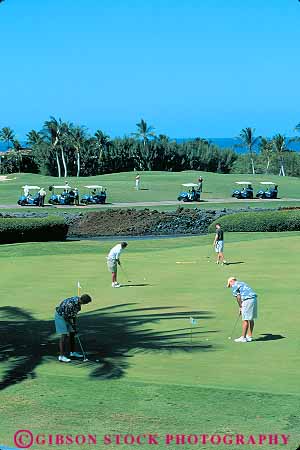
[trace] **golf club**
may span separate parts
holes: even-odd
[[[240,314],[239,314],[235,322],[234,326],[230,335],[228,338],[230,340],[231,340],[236,327],[240,317]]]
[[[80,338],[78,334],[76,334],[76,337],[80,346],[82,354],[83,354],[83,362],[89,361],[88,360],[88,359],[82,345]]]
[[[127,282],[131,282],[133,280],[130,280],[127,273],[121,264],[120,263],[120,267],[123,272],[123,273],[127,279]]]

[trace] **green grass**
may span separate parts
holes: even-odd
[[[176,172],[145,172],[141,173],[142,186],[143,190],[136,192],[134,188],[135,172],[110,174],[86,178],[68,178],[69,184],[74,187],[78,187],[81,195],[88,190],[84,186],[93,183],[99,184],[106,187],[108,191],[108,202],[139,202],[171,200],[176,200],[179,193],[182,189],[181,183],[193,182],[197,182],[199,172],[194,171]],[[236,181],[252,181],[255,193],[260,186],[259,182],[263,180],[276,182],[279,186],[279,193],[280,197],[300,199],[300,178],[257,175],[243,175],[231,174],[227,175],[211,173],[202,173],[204,180],[203,186],[204,190],[202,198],[205,200],[212,198],[230,198]],[[22,185],[27,184],[42,186],[48,190],[49,185],[56,184],[64,184],[64,179],[61,179],[33,174],[12,174],[9,178],[17,178],[11,181],[0,182],[0,204],[12,204],[16,203],[20,194]],[[236,201],[232,204],[243,204],[243,201]],[[260,202],[255,202],[255,204],[263,204]]]
[[[4,331],[0,343],[0,375],[4,376],[10,364],[19,361],[22,355],[39,355],[33,378],[28,378],[1,391],[0,442],[13,447],[12,437],[17,428],[30,429],[36,433],[90,433],[98,435],[99,448],[129,448],[124,445],[100,446],[104,434],[130,433],[187,434],[239,433],[246,434],[272,433],[291,434],[288,449],[295,449],[299,434],[299,325],[296,319],[299,290],[296,274],[300,247],[298,233],[227,233],[225,255],[232,265],[221,267],[215,265],[211,236],[161,240],[131,241],[122,258],[125,267],[133,282],[127,283],[121,271],[118,278],[126,284],[148,284],[111,290],[110,277],[105,264],[105,256],[113,242],[84,241],[56,243],[34,243],[3,245],[0,250],[1,292],[0,307],[18,307],[32,314],[32,320],[22,319],[16,312],[10,317],[12,330],[11,341]],[[60,300],[76,293],[77,279],[95,300],[79,314],[83,342],[93,353],[98,350],[101,363],[60,365],[55,359],[57,348],[52,321],[54,307]],[[237,308],[229,289],[224,289],[226,279],[233,274],[253,286],[259,295],[259,318],[256,324],[256,338],[262,338],[264,334],[273,334],[274,340],[262,340],[244,345],[228,341],[237,313]],[[190,338],[190,316],[198,317],[192,342]],[[1,361],[6,352],[13,355],[14,361]],[[0,327],[3,331],[4,309],[0,310]],[[179,448],[162,444],[157,448]],[[262,444],[263,450],[274,447]],[[200,448],[215,448],[210,445]],[[242,448],[234,445],[228,448]]]

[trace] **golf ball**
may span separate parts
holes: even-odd
[[[229,340],[231,340],[231,337],[228,337]]]

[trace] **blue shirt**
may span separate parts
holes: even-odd
[[[241,296],[241,300],[243,301],[249,299],[257,297],[257,295],[252,289],[252,288],[245,283],[240,281],[236,281],[232,287],[232,293],[234,297],[237,297],[239,295]]]

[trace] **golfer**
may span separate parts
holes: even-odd
[[[252,288],[242,281],[238,281],[235,277],[229,277],[227,283],[227,287],[232,288],[232,294],[236,299],[239,306],[240,315],[242,316],[242,336],[234,340],[236,342],[244,343],[253,341],[254,320],[257,318],[257,295],[252,289]]]
[[[137,176],[135,178],[135,186],[136,190],[140,190],[141,182],[141,178],[139,174],[137,174]]]
[[[58,360],[61,362],[69,362],[72,360],[67,356],[67,340],[69,345],[69,356],[77,358],[83,358],[84,355],[75,351],[75,335],[77,332],[77,328],[76,317],[78,313],[81,309],[81,305],[87,304],[91,302],[92,298],[87,294],[82,294],[84,295],[68,298],[62,301],[56,308],[55,315],[55,319],[56,333],[60,335],[59,347],[60,353]]]
[[[219,223],[217,223],[216,226],[216,232],[214,240],[213,245],[217,254],[217,258],[216,263],[219,264],[221,263],[223,265],[227,263],[224,259],[224,233]]]
[[[121,264],[120,259],[120,255],[123,250],[128,246],[127,242],[120,242],[122,243],[118,244],[111,249],[107,257],[107,263],[108,269],[112,274],[112,287],[114,288],[118,288],[121,286],[117,281],[117,266]]]

